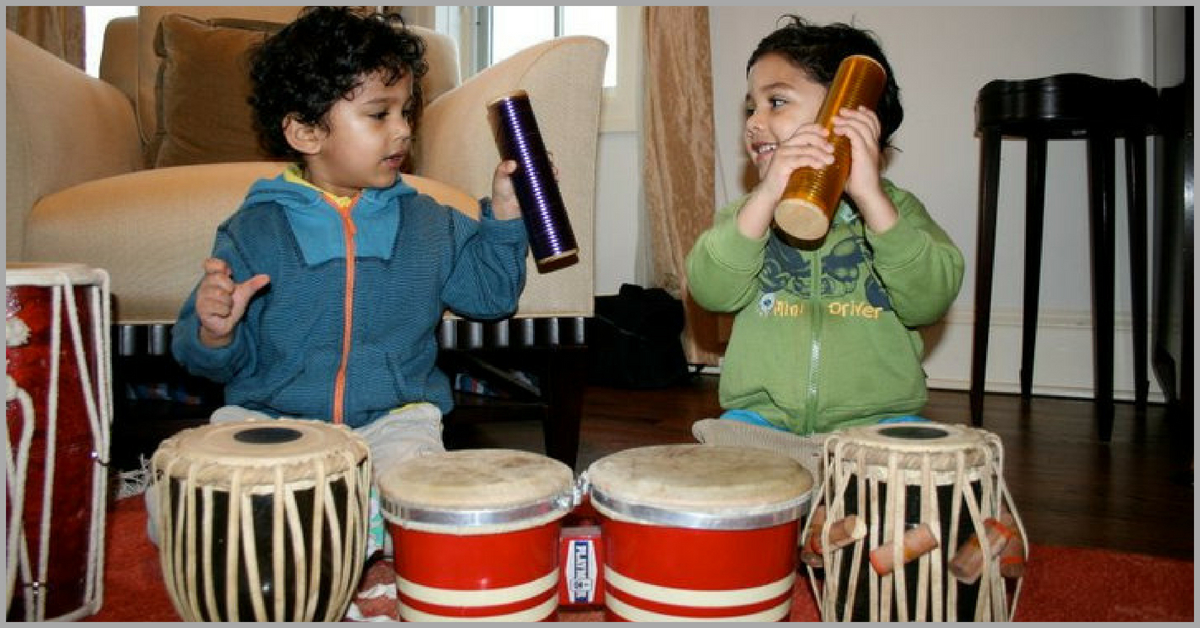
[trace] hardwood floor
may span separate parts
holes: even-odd
[[[1194,550],[1193,417],[1174,416],[1166,405],[1151,405],[1139,413],[1132,404],[1118,403],[1111,443],[1098,440],[1092,401],[1036,397],[1026,402],[1016,395],[988,395],[985,404],[983,428],[1000,436],[1004,449],[1004,477],[1031,540],[1035,544],[1102,548],[1192,560]],[[588,386],[585,393],[577,474],[599,458],[627,448],[647,445],[695,442],[690,430],[693,421],[719,415],[716,376],[698,376],[685,385],[664,389],[640,391]],[[540,426],[532,420],[457,426],[446,434],[448,446],[507,447],[544,453]],[[967,391],[932,391],[930,403],[923,415],[937,422],[970,424]]]

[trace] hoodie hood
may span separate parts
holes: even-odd
[[[346,245],[345,222],[336,204],[317,188],[287,180],[284,174],[272,179],[261,179],[254,183],[247,195],[243,207],[261,204],[275,204],[282,209],[302,251],[306,264],[311,266],[345,257]],[[392,253],[400,217],[398,198],[418,193],[399,176],[394,186],[386,188],[368,188],[348,207],[357,257],[389,259]]]

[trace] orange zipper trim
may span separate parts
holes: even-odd
[[[333,416],[333,423],[340,424],[344,423],[346,376],[351,345],[353,321],[353,303],[355,280],[356,250],[354,238],[356,227],[351,216],[351,212],[360,197],[355,197],[351,203],[344,208],[334,201],[329,200],[342,219],[345,243],[346,277],[345,282],[343,338],[341,359],[334,383]]]

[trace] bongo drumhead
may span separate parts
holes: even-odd
[[[228,488],[230,478],[237,475],[242,486],[272,486],[278,477],[289,483],[299,480],[310,480],[320,468],[328,476],[343,474],[357,468],[368,455],[368,447],[363,439],[346,427],[317,421],[279,418],[267,420],[256,419],[207,425],[182,431],[163,442],[153,456],[154,466],[172,478],[194,477],[197,484],[219,488]]]
[[[611,518],[638,523],[705,529],[746,529],[764,527],[797,519],[807,504],[812,484],[812,475],[791,457],[764,450],[731,446],[699,445],[666,445],[628,449],[595,461],[588,469],[591,500],[596,508]]]
[[[408,528],[471,534],[494,532],[494,527],[529,527],[550,521],[563,515],[574,505],[574,482],[572,469],[560,461],[530,452],[502,449],[474,449],[443,452],[410,459],[394,467],[378,479],[381,507],[385,517],[394,523]]]

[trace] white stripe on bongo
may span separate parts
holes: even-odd
[[[671,588],[639,581],[623,575],[606,565],[605,570],[605,579],[610,586],[640,598],[658,603],[701,608],[715,608],[746,605],[764,602],[791,591],[794,585],[795,573],[790,573],[784,578],[768,584],[744,589],[714,590],[702,590]]]
[[[447,621],[461,622],[476,621],[501,622],[538,622],[551,615],[558,606],[558,596],[554,595],[536,607],[508,614],[474,617],[439,615],[416,610],[405,604],[402,600],[398,600],[398,614],[401,619],[407,622],[424,622]]]
[[[770,609],[751,614],[735,616],[708,617],[669,615],[640,609],[625,603],[611,595],[605,595],[605,603],[608,609],[621,618],[635,622],[672,622],[685,621],[690,622],[711,621],[734,622],[773,622],[783,620],[788,618],[791,602],[790,598]]]
[[[556,568],[545,576],[529,582],[509,587],[477,590],[448,589],[431,587],[406,580],[400,576],[396,576],[397,592],[406,596],[430,604],[453,607],[482,607],[509,604],[529,599],[557,587],[560,569]]]

